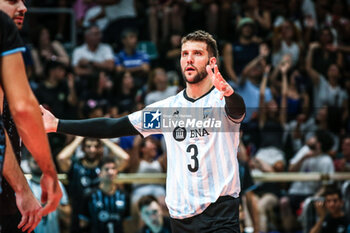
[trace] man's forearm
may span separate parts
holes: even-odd
[[[245,104],[243,98],[235,92],[233,94],[227,97],[225,95],[225,102],[226,100],[225,108],[226,112],[233,121],[241,122],[243,120],[246,110]]]
[[[321,232],[322,224],[324,220],[324,219],[322,216],[312,228],[310,231],[310,233],[319,233]]]
[[[56,170],[53,162],[47,136],[44,129],[38,103],[34,98],[31,103],[22,111],[18,112],[13,112],[13,117],[19,134],[27,148],[38,164],[43,173],[52,174],[56,174]]]
[[[29,191],[29,187],[22,171],[20,168],[13,151],[9,139],[6,134],[6,148],[4,165],[3,174],[5,178],[12,188],[16,193]]]
[[[127,116],[119,118],[98,118],[82,120],[59,120],[57,128],[57,132],[62,133],[77,135],[85,137],[102,138],[114,138],[118,137],[135,135],[139,134],[139,133],[130,122]]]

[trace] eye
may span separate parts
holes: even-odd
[[[200,55],[203,54],[199,51],[195,51],[194,55],[195,54],[196,55]]]
[[[182,56],[187,56],[188,54],[188,52],[184,52],[183,51]]]

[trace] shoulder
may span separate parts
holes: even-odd
[[[82,45],[81,45],[77,47],[75,47],[73,51],[73,55],[77,53],[82,53],[87,51],[87,48],[85,44],[84,44]]]
[[[103,50],[112,50],[112,48],[109,44],[101,43],[99,46],[100,49]]]

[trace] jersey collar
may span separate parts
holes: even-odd
[[[215,90],[215,86],[213,86],[209,91],[200,97],[196,99],[194,99],[188,96],[186,92],[186,88],[183,92],[184,98],[189,101],[192,102],[194,102],[204,97],[210,93],[214,88]]]

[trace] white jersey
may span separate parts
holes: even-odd
[[[239,143],[239,130],[240,124],[234,123],[225,112],[225,99],[220,100],[220,93],[214,86],[208,93],[196,100],[189,98],[183,90],[176,95],[148,106],[142,110],[129,115],[129,119],[133,126],[145,137],[159,133],[163,134],[166,142],[167,150],[167,160],[166,201],[171,217],[180,219],[191,217],[201,213],[221,196],[229,195],[238,198],[240,191],[239,173],[237,158],[237,151]]]

